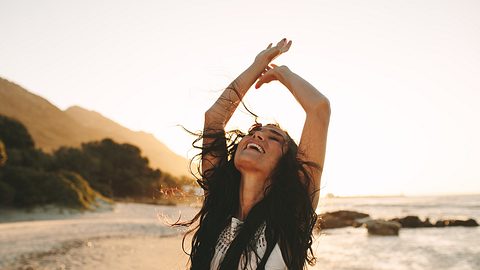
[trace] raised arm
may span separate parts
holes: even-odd
[[[277,80],[286,86],[302,107],[306,113],[306,117],[299,145],[299,151],[302,155],[302,159],[308,161],[312,161],[319,165],[320,169],[309,168],[313,181],[310,185],[310,194],[315,194],[312,198],[312,207],[316,209],[319,199],[320,182],[325,158],[327,134],[330,116],[330,107],[329,100],[314,87],[309,83],[298,75],[293,72],[286,66],[277,66],[272,64],[271,67],[267,67],[268,71],[260,78],[255,87],[259,88],[263,83],[267,83],[273,80]]]
[[[285,38],[274,46],[270,45],[256,56],[254,62],[231,83],[217,100],[205,113],[203,147],[208,147],[215,139],[208,138],[208,134],[224,132],[225,127],[244,96],[250,88],[261,75],[267,71],[268,64],[275,58],[289,49],[291,42],[287,43]],[[222,153],[213,153],[209,155],[202,156],[202,172],[203,174],[218,163],[222,157]],[[226,147],[222,151],[226,151]]]

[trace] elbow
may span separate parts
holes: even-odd
[[[205,112],[204,117],[205,123],[209,123],[214,122],[214,121],[216,117],[215,118],[215,113],[210,109]]]
[[[318,101],[315,107],[315,111],[314,109],[316,115],[321,117],[325,117],[329,118],[331,113],[331,109],[329,100],[327,98],[323,98],[319,101]]]
[[[224,129],[225,125],[225,122],[221,116],[219,116],[219,113],[214,111],[211,109],[210,109],[206,111],[204,115],[205,127],[208,127],[218,129]]]
[[[207,120],[211,120],[217,118],[218,118],[218,112],[217,114],[213,108],[209,108],[205,113],[204,115],[206,122]]]

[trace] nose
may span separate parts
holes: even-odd
[[[253,138],[257,138],[258,140],[263,141],[264,139],[263,135],[261,131],[255,131],[253,134]]]

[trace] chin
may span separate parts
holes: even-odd
[[[252,156],[244,155],[241,154],[235,157],[234,166],[240,171],[247,171],[245,170],[252,171],[262,171],[262,170],[261,162],[256,158],[250,157]]]

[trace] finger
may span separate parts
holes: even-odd
[[[286,47],[285,52],[288,51],[292,44],[292,40],[291,40],[287,43]]]
[[[262,71],[261,75],[263,75],[271,69],[273,69],[267,65],[267,67]]]
[[[259,80],[263,78],[265,75],[266,73],[267,75],[268,70],[264,70],[261,74],[262,75],[259,75],[257,79],[259,79]]]
[[[269,80],[268,77],[264,76],[262,76],[257,82],[255,85],[255,86],[256,89],[260,88],[263,84],[268,83],[273,80],[270,78]]]
[[[266,78],[264,74],[261,76],[260,77],[255,85],[256,90],[257,89],[260,88],[263,83],[265,83],[265,78]]]
[[[269,83],[275,79],[273,77],[268,75],[267,73],[266,75],[262,76],[258,81],[255,86],[257,89],[264,84]]]
[[[255,84],[255,89],[256,89],[260,88],[263,83],[264,82],[261,82],[260,80],[256,82],[258,83]]]

